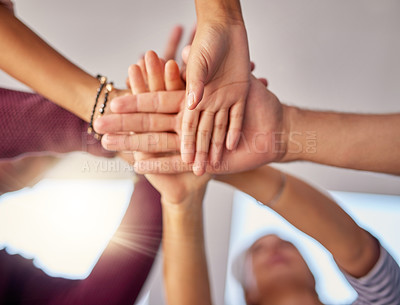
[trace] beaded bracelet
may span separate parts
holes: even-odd
[[[104,101],[102,105],[100,106],[98,118],[102,116],[104,114],[106,106],[108,101],[109,93],[114,89],[113,82],[109,82],[111,83],[107,83],[106,88],[104,99]],[[99,140],[101,139],[101,135],[95,133],[94,137]]]
[[[113,84],[113,82],[111,82],[106,85],[106,90],[104,99],[104,103],[101,106],[99,110],[99,114],[100,113],[98,117],[101,117],[104,113],[105,109],[108,99],[109,93],[114,89]]]
[[[92,111],[88,129],[88,134],[91,134],[93,131],[93,123],[95,111],[97,106],[98,100],[103,89],[107,81],[107,79],[105,76],[97,75],[96,77],[100,82],[99,88],[98,88],[96,96],[94,105]]]
[[[280,188],[273,198],[267,203],[265,204],[259,201],[256,202],[264,207],[267,206],[267,207],[272,208],[279,200],[285,188],[287,178],[285,173],[281,172],[281,184]]]

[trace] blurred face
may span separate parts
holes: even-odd
[[[314,289],[315,285],[315,281],[312,274],[300,253],[292,243],[281,239],[275,235],[268,235],[259,239],[252,245],[248,251],[246,262],[246,269],[245,273],[248,280],[245,280],[260,292],[267,293],[271,291],[285,290],[295,288],[297,289],[303,287],[309,289]],[[250,269],[251,273],[246,271]]]

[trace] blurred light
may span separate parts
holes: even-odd
[[[0,197],[0,249],[6,247],[9,253],[18,253],[27,258],[34,258],[35,265],[41,268],[51,276],[61,276],[74,279],[87,277],[119,225],[129,203],[133,187],[133,180],[70,180],[44,179],[32,188],[27,188],[13,193],[9,193]]]

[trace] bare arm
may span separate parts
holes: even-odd
[[[400,175],[400,114],[354,114],[305,110],[281,104],[276,96],[271,92],[259,81],[252,77],[249,95],[247,99],[240,144],[235,151],[220,150],[222,157],[222,162],[229,165],[228,172],[238,172],[251,169],[271,162],[288,162],[298,160],[304,160],[339,167],[371,171]],[[140,130],[143,136],[147,136],[142,132],[157,132],[174,130],[179,141],[183,138],[180,128],[174,127],[182,125],[183,94],[175,92],[166,92],[156,95],[140,95],[130,100],[119,99],[114,101],[115,111],[129,116],[130,109],[135,105],[135,114],[142,111],[158,113],[177,113],[174,123],[166,124],[158,124],[158,130],[149,125],[148,130]],[[179,160],[176,156],[168,156],[151,159],[145,162],[153,173],[172,172]],[[124,131],[129,131],[127,128],[123,129],[121,123],[117,122],[112,129],[103,128],[102,132],[106,133]],[[165,109],[157,108],[150,109],[140,105],[149,105],[153,100],[158,100],[157,105],[165,105]],[[210,165],[206,171],[217,173],[226,173],[222,167],[214,169]],[[153,165],[159,161],[167,165],[162,168]],[[129,150],[129,147],[121,146],[116,150]],[[188,166],[181,165],[178,169],[187,170]],[[175,146],[174,150],[179,150],[179,146]],[[154,150],[150,152],[163,152]],[[146,153],[150,151],[143,149]]]
[[[211,304],[211,298],[204,242],[202,210],[202,202],[209,176],[196,177],[190,172],[177,175],[146,175],[148,179],[161,194],[163,224],[164,276],[167,300],[169,304],[195,304]],[[150,91],[169,90],[180,90],[184,85],[180,77],[178,65],[173,61],[169,61],[164,65],[156,53],[151,51],[146,53],[142,62],[144,66],[132,65],[129,70],[129,83],[134,94]],[[155,121],[160,123],[167,118],[160,116]],[[126,120],[134,124],[136,120]],[[148,88],[145,84],[147,79]]]
[[[203,196],[202,192],[198,192],[191,198],[179,203],[169,203],[163,200],[163,242],[164,264],[164,276],[167,300],[169,304],[180,304],[184,305],[189,304],[212,304],[204,242],[202,202]]]
[[[204,19],[222,20],[229,19],[233,19],[234,21],[243,20],[241,9],[240,0],[218,0],[214,1],[204,0],[195,0],[196,10],[197,16],[200,22]]]
[[[57,52],[19,20],[5,7],[0,4],[0,68],[13,77],[30,87],[37,92],[86,121],[89,121],[97,89],[99,84],[97,79],[73,64]]]
[[[181,156],[186,163],[194,163],[193,170],[197,175],[202,175],[208,163],[215,163],[221,161],[221,153],[225,145],[228,150],[235,149],[240,139],[246,102],[250,84],[250,65],[247,35],[241,12],[240,1],[236,0],[196,0],[197,24],[197,30],[187,58],[186,79],[186,107],[184,113],[182,123]]]
[[[286,185],[278,202],[271,207],[278,213],[296,227],[318,241],[329,250],[340,267],[354,277],[360,277],[366,275],[376,263],[379,257],[379,244],[372,236],[357,225],[350,216],[337,205],[333,200],[299,179],[287,175]],[[218,180],[232,185],[263,203],[268,204],[281,187],[281,172],[267,166],[260,168],[240,174],[217,176]]]
[[[340,167],[400,175],[400,114],[356,114],[314,111],[306,110],[290,107],[289,116],[291,133],[289,139],[287,153],[282,161],[303,160]]]

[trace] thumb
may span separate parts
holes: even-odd
[[[189,54],[187,58],[186,81],[186,100],[188,109],[191,110],[195,109],[200,102],[203,96],[204,92],[204,87],[209,76],[209,72],[207,60],[200,50],[192,45],[190,49]],[[187,53],[183,55],[184,62]]]

